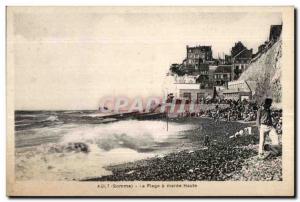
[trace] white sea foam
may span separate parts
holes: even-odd
[[[58,117],[54,115],[49,116],[46,120],[47,121],[58,121]]]
[[[157,143],[164,142],[168,138],[178,134],[183,131],[190,129],[193,126],[189,125],[182,125],[174,123],[169,123],[167,131],[167,123],[162,121],[145,121],[129,120],[127,121],[122,121],[109,124],[91,125],[82,126],[75,128],[64,135],[62,139],[62,143],[76,142],[80,142],[92,144],[96,144],[103,149],[108,150],[115,148],[122,147],[127,147],[133,149],[139,149],[139,147],[151,146]]]
[[[138,151],[143,148],[152,148],[155,144],[166,141],[170,137],[175,136],[182,131],[191,129],[193,125],[185,125],[173,123],[169,123],[167,132],[167,128],[166,122],[160,121],[145,121],[129,120],[127,121],[122,121],[106,124],[90,125],[80,125],[70,124],[52,128],[34,129],[34,135],[27,138],[34,143],[34,137],[38,137],[37,140],[40,143],[42,137],[46,139],[54,136],[59,137],[55,143],[49,143],[45,142],[28,150],[22,151],[23,147],[18,149],[16,159],[17,170],[16,171],[18,180],[62,180],[83,179],[87,177],[97,177],[111,173],[103,168],[108,165],[132,161],[149,157],[153,157],[155,153],[142,153]],[[89,153],[81,152],[77,150],[71,151],[63,148],[74,142],[86,144],[89,148]],[[26,139],[21,140],[26,142]]]

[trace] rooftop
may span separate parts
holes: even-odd
[[[231,73],[231,70],[232,66],[230,65],[219,65],[216,69],[214,73]]]
[[[200,46],[202,45],[194,46],[187,46],[189,45],[185,46],[189,49],[196,49],[207,50],[211,50],[211,47],[213,46]]]

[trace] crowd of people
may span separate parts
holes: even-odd
[[[256,120],[256,113],[258,109],[258,106],[256,102],[250,102],[246,100],[241,101],[239,100],[227,100],[220,103],[225,104],[223,103],[227,104],[227,107],[220,108],[218,104],[215,104],[215,109],[211,109],[206,111],[201,111],[201,116],[204,116],[214,118],[215,120],[234,121],[242,120],[247,122]]]
[[[260,107],[257,102],[253,101],[243,100],[230,100],[222,99],[224,100],[218,99],[220,100],[210,100],[209,104],[214,106],[214,108],[202,109],[195,113],[191,113],[187,111],[179,116],[188,117],[202,117],[213,118],[216,122],[223,121],[240,121],[249,122],[257,120],[257,112]],[[282,133],[282,109],[273,109],[271,113],[273,126],[276,130],[278,134]],[[207,102],[203,104],[208,104]]]

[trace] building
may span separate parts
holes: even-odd
[[[252,57],[251,63],[252,61],[253,63],[257,59],[265,52],[272,47],[273,44],[278,41],[281,35],[282,29],[282,25],[271,25],[270,30],[269,37],[268,41],[266,41],[258,47],[258,51]]]
[[[197,80],[196,78],[196,83],[201,83],[201,89],[208,88],[213,88],[213,84],[210,79],[209,65],[207,64],[199,64],[199,68],[197,72],[196,71],[196,75],[198,75]]]
[[[268,44],[268,41],[266,41],[258,47],[258,51],[259,53],[264,52],[264,51]]]
[[[238,41],[231,49],[231,60],[233,56],[234,57],[238,54],[245,49],[247,49],[243,44],[241,41]]]
[[[218,65],[213,74],[213,78],[214,86],[227,86],[227,83],[232,80],[232,65]]]
[[[252,57],[253,50],[252,49],[248,49],[244,46],[243,46],[241,42],[240,42],[235,45],[239,47],[233,47],[231,52],[235,54],[233,55],[232,56],[232,68],[233,80],[237,80],[242,73],[247,69],[251,61]],[[236,52],[236,50],[240,50],[240,52]],[[240,48],[245,47],[242,49]],[[237,45],[238,44],[240,45]]]
[[[186,56],[186,68],[191,69],[197,70],[199,68],[199,64],[206,63],[207,63],[213,59],[212,55],[212,51],[211,46],[193,46],[195,47],[186,46],[187,55]]]
[[[231,55],[225,55],[225,60],[224,58],[225,62],[224,64],[232,64],[232,59]]]
[[[209,81],[213,83],[214,81],[214,73],[218,66],[216,65],[210,65],[209,68]]]
[[[164,89],[164,93],[166,97],[171,94],[175,99],[198,100],[203,98],[207,98],[208,96],[212,97],[213,95],[213,88],[202,88],[202,83],[196,83],[197,77],[197,76],[186,75],[181,77],[177,76],[173,77],[174,76],[168,76],[168,81],[167,81]]]
[[[246,99],[247,100],[251,100],[254,94],[255,94],[254,87],[255,82],[250,81],[238,80],[236,81],[234,81],[228,82],[228,88],[222,92],[223,95],[225,99],[238,100],[242,100]]]
[[[177,88],[178,90],[176,94],[179,98],[183,99],[196,101],[197,100],[205,99],[208,97],[212,97],[213,95],[213,89],[201,89],[201,85],[199,84],[177,84]]]
[[[174,79],[174,83],[183,84],[195,84],[198,77],[196,74],[196,76],[192,75],[187,75],[187,74],[183,76],[179,76],[175,75]]]
[[[270,41],[276,42],[280,37],[282,30],[282,25],[271,25],[270,29],[269,40]]]

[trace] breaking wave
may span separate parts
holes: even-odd
[[[53,115],[50,115],[49,117],[44,120],[47,121],[58,121],[59,120],[57,116]]]
[[[128,121],[122,121],[114,123],[108,124],[97,125],[93,127],[89,126],[83,126],[79,128],[73,130],[64,135],[61,141],[64,143],[76,142],[80,142],[90,144],[97,144],[100,148],[108,151],[112,149],[122,147],[137,150],[148,147],[152,147],[179,133],[188,129],[192,126],[188,125],[181,125],[172,123],[168,128],[168,132],[166,128],[167,127],[166,123],[162,121],[142,121],[130,120]]]
[[[91,124],[85,125],[67,124],[58,126],[51,128],[50,127],[21,131],[16,137],[17,155],[16,153],[17,179],[22,180],[38,179],[45,180],[74,180],[83,179],[87,177],[97,177],[110,174],[104,167],[108,165],[136,160],[154,156],[154,151],[161,148],[160,145],[167,142],[171,138],[175,138],[183,132],[191,129],[192,125],[186,125],[173,123],[169,123],[168,129],[165,121],[146,121],[128,120],[105,124]],[[55,116],[50,119],[55,121]],[[24,144],[29,141],[31,144]]]

